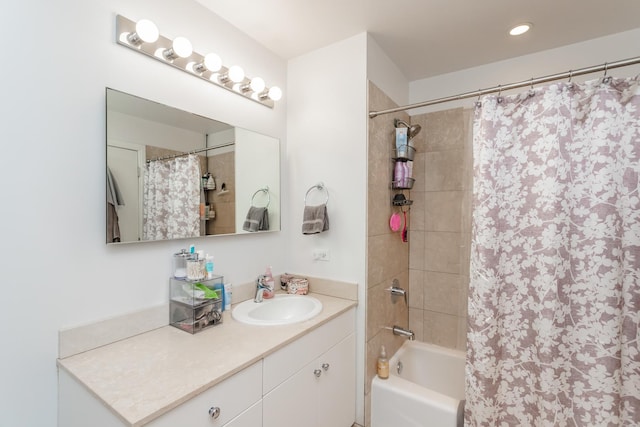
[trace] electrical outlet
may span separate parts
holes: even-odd
[[[330,261],[330,254],[329,250],[323,249],[317,249],[313,251],[313,259],[317,261]]]

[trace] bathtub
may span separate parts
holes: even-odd
[[[371,402],[371,427],[455,427],[463,425],[465,358],[464,352],[420,342],[406,341],[390,360],[390,374],[388,379],[384,380],[376,376],[372,381]]]

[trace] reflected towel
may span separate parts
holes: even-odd
[[[269,230],[268,211],[266,207],[255,207],[251,206],[249,210],[246,217],[245,221],[243,225],[243,230],[251,232],[261,231],[265,230]]]
[[[307,235],[310,234],[315,234],[329,230],[329,220],[327,212],[326,204],[315,206],[305,206],[303,216],[302,233]]]

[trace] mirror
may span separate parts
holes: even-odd
[[[106,92],[107,211],[106,238],[108,244],[188,238],[203,236],[251,233],[280,230],[280,151],[278,139],[187,112],[152,101],[108,88]]]

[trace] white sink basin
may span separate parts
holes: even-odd
[[[232,317],[236,320],[243,323],[255,325],[282,325],[300,322],[310,319],[320,313],[322,309],[322,303],[317,299],[311,296],[291,295],[277,295],[270,299],[265,299],[260,303],[256,303],[252,300],[245,301],[237,305],[232,312]]]

